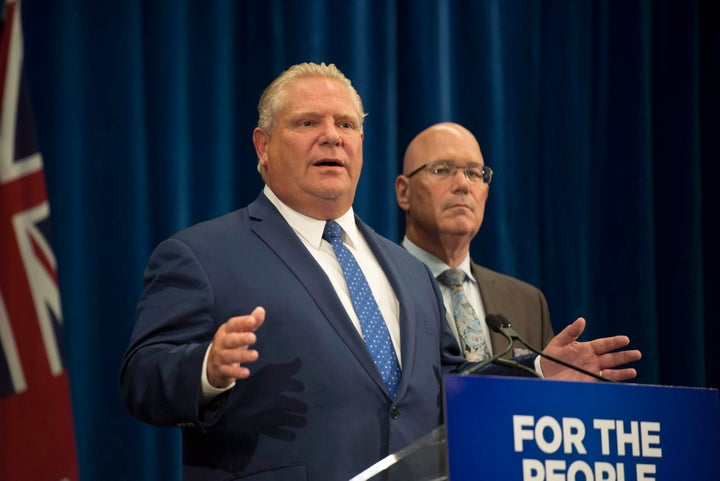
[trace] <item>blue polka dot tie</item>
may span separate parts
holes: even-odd
[[[394,398],[401,373],[399,365],[387,327],[369,286],[367,280],[353,255],[343,243],[341,226],[334,221],[327,221],[322,237],[331,244],[337,259],[345,277],[354,309],[360,321],[362,332],[366,345],[378,368],[389,392],[391,398]]]
[[[466,275],[461,269],[448,269],[440,274],[437,279],[451,289],[452,305],[453,314],[463,349],[464,356],[471,361],[480,361],[489,357],[489,353],[486,340],[480,319],[471,305],[468,300],[464,290],[463,283]]]

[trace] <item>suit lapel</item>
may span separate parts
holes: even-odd
[[[255,222],[252,226],[252,231],[270,247],[305,288],[329,324],[380,388],[387,393],[386,387],[374,362],[362,339],[335,293],[334,289],[325,273],[305,247],[290,226],[265,196],[261,194],[258,199],[248,206],[249,217]]]

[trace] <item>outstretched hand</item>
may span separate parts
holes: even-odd
[[[618,350],[627,346],[630,342],[628,337],[621,335],[583,342],[577,341],[587,325],[584,318],[579,318],[554,337],[548,344],[543,352],[559,359],[578,366],[614,381],[625,381],[635,378],[638,372],[633,368],[617,368],[621,366],[638,360],[642,357],[639,350]],[[544,377],[550,379],[582,381],[595,380],[593,378],[574,370],[561,365],[543,357],[540,362]]]
[[[232,317],[219,327],[214,336],[208,357],[207,368],[207,377],[210,384],[217,388],[224,388],[230,385],[238,379],[245,379],[250,376],[250,370],[242,364],[256,361],[259,356],[258,351],[249,348],[257,341],[255,332],[265,320],[265,309],[257,306],[249,315]]]

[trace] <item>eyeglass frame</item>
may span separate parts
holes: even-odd
[[[404,176],[410,178],[421,171],[425,170],[432,175],[440,179],[446,178],[432,173],[431,168],[435,166],[443,166],[450,171],[447,177],[448,178],[454,178],[458,171],[462,170],[465,177],[471,184],[482,184],[480,183],[490,184],[492,180],[493,170],[488,166],[481,164],[468,164],[461,167],[454,164],[453,162],[445,160],[439,160],[426,163]],[[479,167],[482,169],[482,182],[474,182],[468,174],[468,168],[476,168]]]

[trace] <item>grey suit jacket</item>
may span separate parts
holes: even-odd
[[[554,335],[549,312],[548,304],[544,295],[538,288],[518,279],[492,270],[475,263],[471,262],[472,271],[477,281],[486,314],[503,314],[514,328],[529,344],[538,349],[543,349]],[[496,353],[502,351],[507,345],[507,339],[501,334],[490,332],[492,350]],[[506,357],[517,356],[530,353],[525,347],[516,341],[512,350]]]

